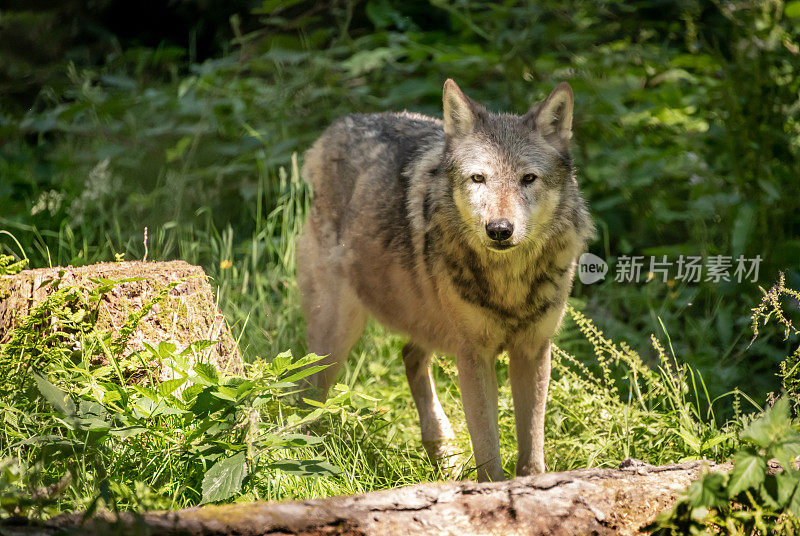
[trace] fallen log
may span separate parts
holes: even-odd
[[[11,276],[0,276],[0,344],[9,342],[14,329],[36,306],[62,286],[76,286],[85,293],[99,285],[98,281],[122,281],[103,294],[97,309],[97,324],[100,329],[110,331],[116,338],[129,316],[138,312],[171,284],[175,285],[162,299],[156,302],[138,322],[135,330],[126,337],[123,359],[143,350],[146,344],[156,348],[162,342],[172,342],[180,351],[194,341],[213,340],[217,343],[203,350],[199,356],[189,355],[190,368],[197,359],[232,373],[241,373],[242,360],[227,323],[217,307],[212,289],[202,268],[182,261],[165,262],[111,262],[79,267],[61,267],[27,270]],[[168,363],[147,363],[156,370],[158,378],[162,381],[173,378],[173,370]],[[106,364],[101,353],[96,357],[99,365]],[[42,329],[52,329],[45,324]],[[79,343],[77,333],[75,344]]]
[[[652,466],[633,460],[625,460],[619,469],[584,469],[519,478],[499,483],[451,482],[424,484],[346,497],[290,502],[249,503],[199,507],[172,512],[154,512],[137,515],[126,513],[116,517],[109,513],[97,514],[84,522],[80,514],[64,514],[38,526],[14,527],[14,534],[30,536],[50,536],[63,529],[78,529],[81,535],[130,534],[199,536],[239,536],[403,535],[457,536],[490,535],[514,536],[636,535],[660,511],[672,505],[678,491],[683,489],[707,467],[728,470],[730,466],[698,461],[662,466]]]

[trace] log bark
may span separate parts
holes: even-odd
[[[123,514],[117,518],[108,513],[95,515],[79,528],[81,535],[110,534],[133,534],[199,536],[257,535],[296,536],[346,535],[351,536],[392,535],[468,536],[477,535],[528,536],[634,535],[660,511],[672,505],[678,491],[682,490],[706,468],[729,470],[729,466],[700,461],[654,467],[634,460],[626,460],[619,469],[585,469],[527,477],[496,483],[450,482],[418,485],[346,497],[290,502],[276,502],[197,507],[173,512],[155,512],[141,515]],[[80,514],[65,514],[37,527],[16,528],[16,534],[48,536],[60,530],[79,527],[82,523]]]
[[[81,267],[61,267],[23,271],[13,276],[0,276],[0,344],[9,342],[14,327],[39,303],[57,290],[52,282],[60,278],[60,286],[69,285],[89,290],[97,285],[91,279],[121,280],[134,278],[141,279],[118,284],[103,296],[98,311],[97,325],[112,332],[116,337],[129,316],[139,310],[170,283],[179,283],[140,320],[136,329],[128,339],[123,358],[145,349],[145,343],[157,348],[161,341],[174,343],[179,351],[197,340],[214,340],[219,342],[201,352],[199,360],[215,365],[219,369],[234,373],[241,372],[242,363],[240,354],[226,322],[217,307],[212,289],[202,268],[180,261],[165,262],[126,262],[104,263]],[[153,363],[161,381],[173,378],[173,371],[168,363]],[[190,367],[198,357],[189,356]]]

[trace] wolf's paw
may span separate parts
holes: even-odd
[[[453,479],[459,479],[463,473],[466,462],[463,452],[457,446],[451,438],[446,440],[428,441],[424,441],[423,445],[432,463],[446,478]]]

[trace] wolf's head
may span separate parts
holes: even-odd
[[[569,198],[579,199],[577,184],[573,176],[569,146],[572,132],[573,92],[567,83],[560,83],[546,99],[522,116],[489,113],[484,107],[463,94],[454,81],[447,79],[443,90],[445,145],[445,164],[453,184],[453,197],[459,213],[472,235],[470,239],[491,251],[507,251],[526,243],[536,243],[550,224],[558,207]]]

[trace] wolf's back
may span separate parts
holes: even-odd
[[[323,217],[340,232],[347,222],[371,212],[373,217],[398,224],[407,219],[405,213],[410,179],[406,171],[412,163],[444,137],[441,121],[421,115],[404,112],[346,116],[334,122],[306,152],[302,173],[304,180],[312,186],[314,193],[312,217]]]

